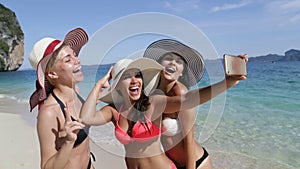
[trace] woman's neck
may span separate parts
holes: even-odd
[[[77,98],[77,92],[76,94],[75,89],[65,86],[58,86],[60,87],[55,87],[53,90],[56,95],[60,98],[64,100],[64,102],[70,102],[74,101],[74,98]]]
[[[165,93],[171,92],[170,91],[174,86],[177,82],[177,80],[170,81],[164,78],[161,78],[161,80],[158,88],[164,92]]]

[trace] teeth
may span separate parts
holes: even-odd
[[[81,71],[81,67],[79,67],[77,68],[73,71],[75,73]]]
[[[130,90],[136,90],[140,87],[136,86],[135,87],[131,87]]]
[[[134,92],[134,91],[138,91],[139,87],[137,86],[133,86],[135,87],[131,87],[130,86],[129,91]]]
[[[175,69],[170,67],[166,67],[168,68],[165,68],[165,71],[169,73],[174,73],[175,71]]]

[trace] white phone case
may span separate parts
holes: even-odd
[[[224,63],[225,71],[226,75],[231,76],[238,75],[242,75],[247,76],[246,62],[245,59],[235,56],[227,54],[224,54]]]

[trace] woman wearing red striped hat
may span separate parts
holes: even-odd
[[[66,169],[93,169],[90,153],[88,131],[88,126],[84,126],[79,118],[79,113],[84,100],[79,96],[76,85],[84,79],[79,58],[77,57],[82,46],[88,42],[88,34],[82,28],[76,28],[68,33],[65,37],[63,41],[51,38],[44,38],[35,43],[29,58],[31,64],[36,71],[37,78],[36,83],[36,90],[30,98],[30,104],[31,110],[38,106],[37,129],[40,146],[41,160],[41,168]]]

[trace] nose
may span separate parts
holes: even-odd
[[[131,76],[131,80],[130,83],[133,84],[138,83],[138,78],[135,76]]]
[[[80,59],[78,57],[74,57],[75,61],[76,64],[80,64]]]
[[[171,59],[169,62],[170,65],[175,65],[176,62],[175,59]]]
[[[131,82],[136,82],[137,80],[138,79],[134,76],[131,76]]]

